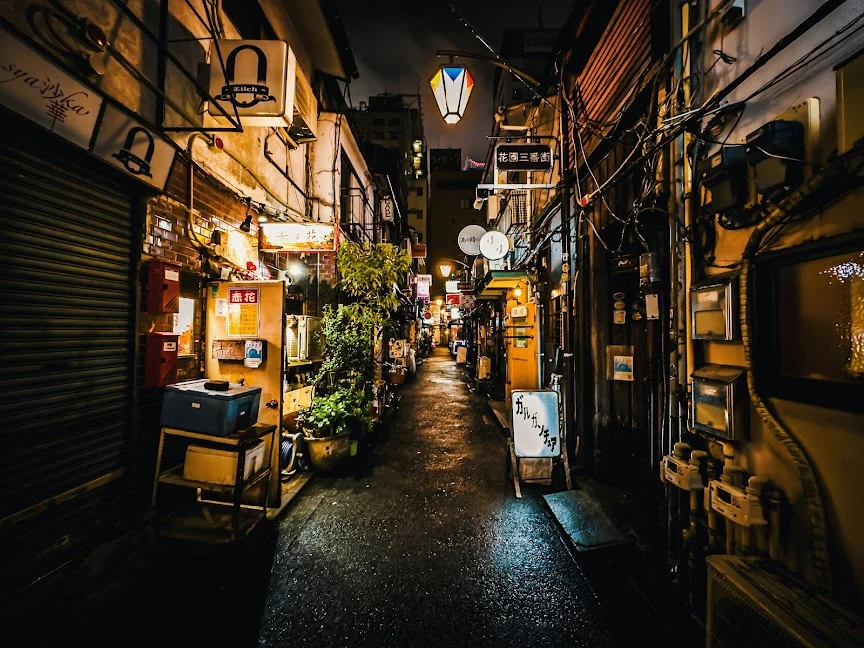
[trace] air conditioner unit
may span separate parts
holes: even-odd
[[[293,119],[289,130],[289,134],[292,140],[300,144],[316,140],[318,111],[317,101],[311,85],[298,65],[296,69],[296,76]]]
[[[323,355],[322,343],[319,335],[322,319],[318,317],[288,315],[286,323],[285,352],[287,361],[322,359]]]
[[[857,646],[864,645],[864,621],[814,592],[769,561],[753,557],[711,556],[706,560],[709,566],[706,641],[706,648],[757,647],[800,647]]]

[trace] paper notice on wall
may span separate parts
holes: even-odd
[[[228,313],[228,300],[225,298],[217,298],[215,302],[215,317],[226,317]]]
[[[633,381],[633,356],[617,356],[617,355],[613,357],[614,368],[613,375],[613,380],[628,381]]]
[[[258,287],[228,289],[228,309],[227,338],[257,338],[259,334],[260,306],[260,291]]]

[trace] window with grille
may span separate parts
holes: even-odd
[[[528,191],[511,191],[507,199],[505,215],[506,221],[509,226],[516,225],[525,225],[528,221]]]

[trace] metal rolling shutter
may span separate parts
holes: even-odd
[[[135,307],[132,287],[135,197],[104,168],[77,151],[56,142],[43,148],[33,145],[43,139],[18,136],[0,142],[0,436],[3,458],[0,473],[0,561],[20,573],[51,567],[92,536],[101,516],[118,513],[122,483],[115,478],[126,468],[133,389]],[[37,505],[64,494],[44,512]],[[17,514],[32,507],[33,514],[19,521]]]

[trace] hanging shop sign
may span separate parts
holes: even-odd
[[[160,190],[164,189],[177,151],[173,145],[132,117],[111,105],[107,105],[94,144],[93,153],[109,163],[135,178]]]
[[[553,159],[551,145],[522,143],[510,144],[502,143],[495,146],[495,156],[496,168],[500,171],[548,171],[552,169]]]
[[[474,295],[466,294],[462,294],[461,304],[460,305],[462,309],[466,312],[470,312],[474,308],[475,304],[475,299]]]
[[[418,275],[417,282],[417,301],[426,303],[430,301],[430,294],[432,279],[432,275]]]
[[[552,390],[514,390],[511,399],[511,424],[516,457],[538,458],[543,457],[558,457],[561,452],[559,428],[559,403],[557,391]]]
[[[445,293],[455,293],[460,292],[459,288],[459,284],[458,280],[449,280],[445,282]]]
[[[412,259],[423,259],[427,258],[427,248],[426,244],[412,244],[410,254]]]
[[[503,233],[497,230],[493,230],[485,233],[481,239],[479,245],[481,254],[488,260],[497,260],[502,258],[507,255],[510,249],[510,242],[507,236]]]
[[[267,252],[332,252],[336,250],[337,236],[337,230],[333,224],[319,223],[293,223],[271,222],[260,225],[260,251]]]
[[[85,149],[89,148],[103,101],[103,97],[61,70],[5,30],[0,29],[0,40],[4,44],[0,49],[0,104]]]
[[[480,242],[486,231],[481,225],[469,225],[462,229],[459,234],[457,242],[459,247],[462,252],[469,256],[476,256],[480,254]]]
[[[445,301],[446,305],[451,306],[459,306],[461,303],[462,295],[457,293],[455,294],[446,294],[446,298]]]
[[[210,52],[210,74],[209,91],[215,100],[209,107],[210,116],[224,117],[219,105],[231,116],[236,111],[241,118],[244,126],[284,126],[292,121],[296,76],[296,60],[292,51],[284,41],[276,40],[216,40]]]
[[[473,293],[474,289],[474,285],[473,282],[458,282],[457,287],[457,291],[463,293],[463,294],[468,293]]]
[[[228,305],[227,338],[258,338],[259,334],[260,310],[260,289],[256,287],[237,288],[228,288]]]
[[[528,306],[516,306],[511,309],[511,317],[515,318],[528,317]]]

